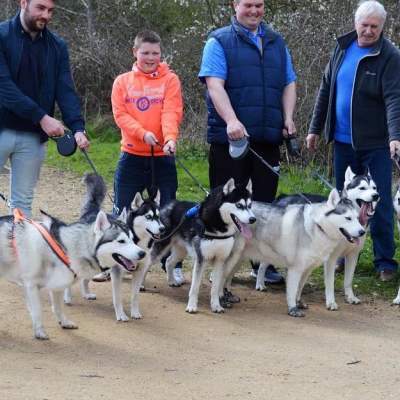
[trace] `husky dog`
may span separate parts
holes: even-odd
[[[352,304],[359,304],[360,300],[354,295],[352,284],[355,270],[360,252],[364,246],[365,240],[365,235],[356,243],[351,243],[344,237],[339,241],[327,260],[324,263],[325,294],[326,298],[326,306],[328,310],[337,310],[338,306],[335,300],[334,289],[334,280],[336,263],[339,258],[344,258],[345,262],[344,290],[346,302]],[[368,171],[362,175],[355,175],[349,166],[345,173],[345,178],[343,196],[350,200],[359,214],[359,221],[364,228],[368,229],[369,220],[373,217],[379,197],[375,183]],[[293,204],[305,203],[305,199],[298,195],[294,195],[275,200],[274,204],[282,206],[287,206]],[[256,287],[257,290],[265,290],[264,278],[263,279],[266,266],[264,264],[260,266]],[[306,194],[306,198],[312,202],[322,202],[327,200],[323,196]]]
[[[284,207],[278,205],[253,202],[253,212],[258,221],[253,230],[253,239],[247,242],[242,255],[242,259],[248,259],[271,264],[287,268],[286,290],[289,315],[297,317],[305,315],[300,309],[305,307],[301,301],[301,294],[305,283],[312,270],[324,262],[343,238],[349,242],[357,244],[365,234],[365,229],[358,220],[359,213],[350,200],[340,197],[339,193],[334,188],[325,203],[309,204],[295,204]],[[226,275],[230,276],[231,271]]]
[[[194,261],[191,286],[186,311],[190,313],[196,313],[198,308],[198,294],[204,270],[207,263],[211,264],[213,277],[211,292],[211,310],[218,313],[225,311],[220,302],[220,294],[222,289],[225,264],[228,260],[237,263],[244,245],[236,246],[237,231],[247,238],[252,233],[247,224],[252,224],[257,221],[251,209],[251,181],[246,185],[235,185],[234,179],[230,179],[226,184],[216,188],[198,206],[194,203],[181,201],[173,201],[162,210],[161,218],[167,228],[166,236],[171,238],[164,241],[156,243],[152,250],[152,258],[157,259],[171,250],[171,254],[166,261],[167,278],[170,286],[178,286],[173,275],[173,269],[177,262],[182,261],[188,253]],[[194,210],[195,216],[191,216]]]
[[[99,211],[92,223],[79,222],[67,225],[45,213],[43,219],[43,224],[57,241],[63,249],[70,262],[69,266],[61,261],[45,240],[36,227],[27,220],[17,223],[13,223],[13,217],[0,217],[0,274],[9,280],[23,286],[25,290],[27,306],[32,318],[34,335],[38,339],[49,339],[43,327],[39,289],[44,288],[49,288],[53,311],[59,324],[64,328],[69,329],[78,328],[75,324],[66,318],[63,312],[63,290],[73,284],[76,278],[90,278],[94,275],[116,264],[128,269],[133,268],[136,262],[145,256],[145,252],[133,243],[132,235],[126,225],[120,221],[110,219],[103,211]]]
[[[396,215],[397,226],[400,233],[400,184],[399,184],[396,191],[393,202],[394,208]],[[396,298],[393,300],[393,304],[400,305],[400,286],[398,292],[398,293]]]
[[[150,251],[153,245],[155,240],[159,240],[165,229],[164,225],[160,220],[160,194],[159,190],[155,195],[150,195],[150,198],[144,199],[140,193],[136,193],[127,216],[127,224],[133,233],[134,243],[147,251],[146,256],[138,264],[136,269],[132,273],[131,318],[136,319],[142,318],[139,308],[139,294],[140,288],[151,265]],[[112,268],[111,273],[114,309],[117,321],[128,321],[128,318],[123,309],[121,294],[122,269],[117,266]]]

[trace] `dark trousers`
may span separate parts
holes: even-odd
[[[211,144],[209,154],[209,173],[210,187],[214,188],[217,186],[225,184],[232,176],[236,182],[247,183],[250,177],[252,181],[253,194],[252,196],[253,200],[263,202],[272,202],[275,198],[278,185],[278,176],[275,174],[257,159],[250,151],[244,158],[237,160],[232,159],[229,154],[229,148],[228,144]],[[256,152],[279,172],[279,167],[280,155],[279,146],[262,143],[252,143],[251,146]]]
[[[350,144],[335,142],[334,149],[334,165],[337,190],[342,190],[344,185],[344,178],[347,167],[350,166],[355,174],[363,174],[368,167],[373,180],[376,184],[380,199],[377,206],[375,214],[371,221],[370,230],[373,243],[374,261],[374,266],[377,271],[385,270],[397,270],[397,263],[393,259],[395,251],[393,209],[391,188],[392,186],[392,162],[390,156],[389,148],[384,148],[362,151],[355,151]]]
[[[129,208],[136,193],[141,192],[145,189],[149,190],[153,183],[160,191],[160,205],[163,206],[176,197],[177,183],[177,175],[174,157],[166,156],[162,156],[154,157],[154,182],[152,182],[152,157],[140,156],[122,152],[120,156],[114,178],[114,187],[116,214],[120,214],[125,206]]]

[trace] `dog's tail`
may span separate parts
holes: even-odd
[[[105,198],[107,189],[103,178],[99,175],[92,173],[87,173],[83,178],[83,182],[86,186],[86,195],[83,202],[80,213],[80,218],[83,219],[88,218],[93,215],[97,215]]]

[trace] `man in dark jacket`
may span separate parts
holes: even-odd
[[[48,137],[58,137],[63,135],[65,128],[62,122],[53,117],[56,101],[60,109],[64,123],[75,135],[76,142],[80,148],[87,148],[89,144],[84,128],[84,121],[81,115],[79,99],[76,94],[70,70],[68,51],[65,43],[46,28],[53,15],[54,0],[21,0],[21,10],[15,17],[0,24],[0,167],[1,169],[9,158],[11,166],[10,199],[10,209],[19,208],[30,217],[34,191],[45,154]]]
[[[224,183],[232,177],[238,182],[247,182],[251,177],[253,188],[253,200],[268,202],[273,201],[277,192],[278,179],[276,174],[269,170],[255,157],[250,153],[242,159],[234,160],[229,156],[228,140],[238,140],[247,135],[253,149],[279,172],[280,148],[284,135],[292,135],[296,132],[293,117],[296,99],[296,77],[288,50],[281,36],[263,22],[264,12],[264,0],[233,0],[235,12],[231,25],[218,29],[210,34],[204,49],[202,63],[199,77],[207,86],[208,126],[207,139],[210,144],[209,163],[209,176],[211,189]],[[281,281],[282,279],[271,266],[267,270],[267,282]]]
[[[317,140],[325,126],[325,138],[327,143],[334,141],[334,165],[337,189],[343,190],[345,170],[349,165],[357,173],[362,173],[368,168],[377,186],[381,198],[371,223],[371,235],[373,242],[375,268],[383,282],[392,279],[397,269],[397,264],[393,259],[395,249],[393,231],[393,209],[391,196],[392,166],[391,158],[400,151],[400,53],[382,34],[386,16],[385,8],[378,1],[364,1],[357,9],[355,15],[355,31],[340,37],[325,71],[315,105],[307,139],[307,147],[312,150],[316,149]]]

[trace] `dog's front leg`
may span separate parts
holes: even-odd
[[[267,288],[265,284],[265,273],[268,266],[268,263],[264,263],[264,262],[260,264],[258,269],[256,283],[256,290],[262,291],[266,291],[268,289]]]
[[[299,284],[299,286],[296,299],[297,308],[300,309],[308,309],[308,305],[302,301],[301,296],[302,298],[302,293],[305,285],[309,278],[313,270],[313,268],[311,267],[304,271],[301,277]]]
[[[188,304],[185,310],[190,313],[196,313],[198,308],[198,297],[204,269],[204,263],[199,261],[199,257],[195,257],[194,265],[193,267],[191,287],[189,293],[189,297]]]
[[[89,284],[89,280],[87,279],[81,279],[80,284],[81,294],[84,299],[89,300],[96,300],[96,294],[91,292],[90,293]]]
[[[77,325],[71,321],[67,319],[63,311],[63,291],[58,290],[60,291],[49,291],[52,306],[52,310],[55,315],[58,322],[62,328],[67,329],[78,329]]]
[[[223,291],[223,282],[224,284],[223,275],[223,264],[219,261],[214,263],[214,268],[212,273],[213,279],[212,278],[211,297],[210,301],[211,305],[211,310],[216,313],[224,313],[224,308],[220,304],[220,296]]]
[[[42,321],[42,315],[40,298],[39,289],[37,286],[29,285],[25,285],[25,292],[27,304],[27,307],[30,313],[33,325],[34,337],[41,340],[48,340],[49,338],[47,334],[44,329]]]
[[[358,260],[359,252],[358,248],[349,254],[345,258],[344,281],[344,286],[345,298],[346,302],[350,304],[357,304],[361,303],[360,299],[355,296],[354,294],[352,285],[355,271]]]
[[[325,261],[324,266],[324,275],[325,291],[326,309],[333,311],[338,310],[338,306],[335,300],[334,287],[335,271],[337,259],[338,258],[336,252],[329,257],[327,261]]]
[[[288,308],[288,315],[295,317],[303,317],[305,316],[304,312],[299,309],[297,305],[297,299],[299,288],[299,286],[302,275],[305,271],[297,267],[293,267],[289,266],[287,274],[286,291],[287,300]]]
[[[144,261],[143,265],[139,265],[139,269],[134,273],[132,281],[131,304],[131,319],[141,319],[142,317],[139,308],[139,298],[140,288],[144,281],[147,273],[150,267],[150,263],[148,259]]]
[[[111,270],[112,294],[114,308],[117,321],[123,321],[125,322],[129,320],[128,316],[125,313],[123,309],[122,296],[122,271],[118,266],[114,266]]]
[[[400,305],[400,286],[399,288],[398,293],[396,298],[393,300],[392,304],[395,305]]]

